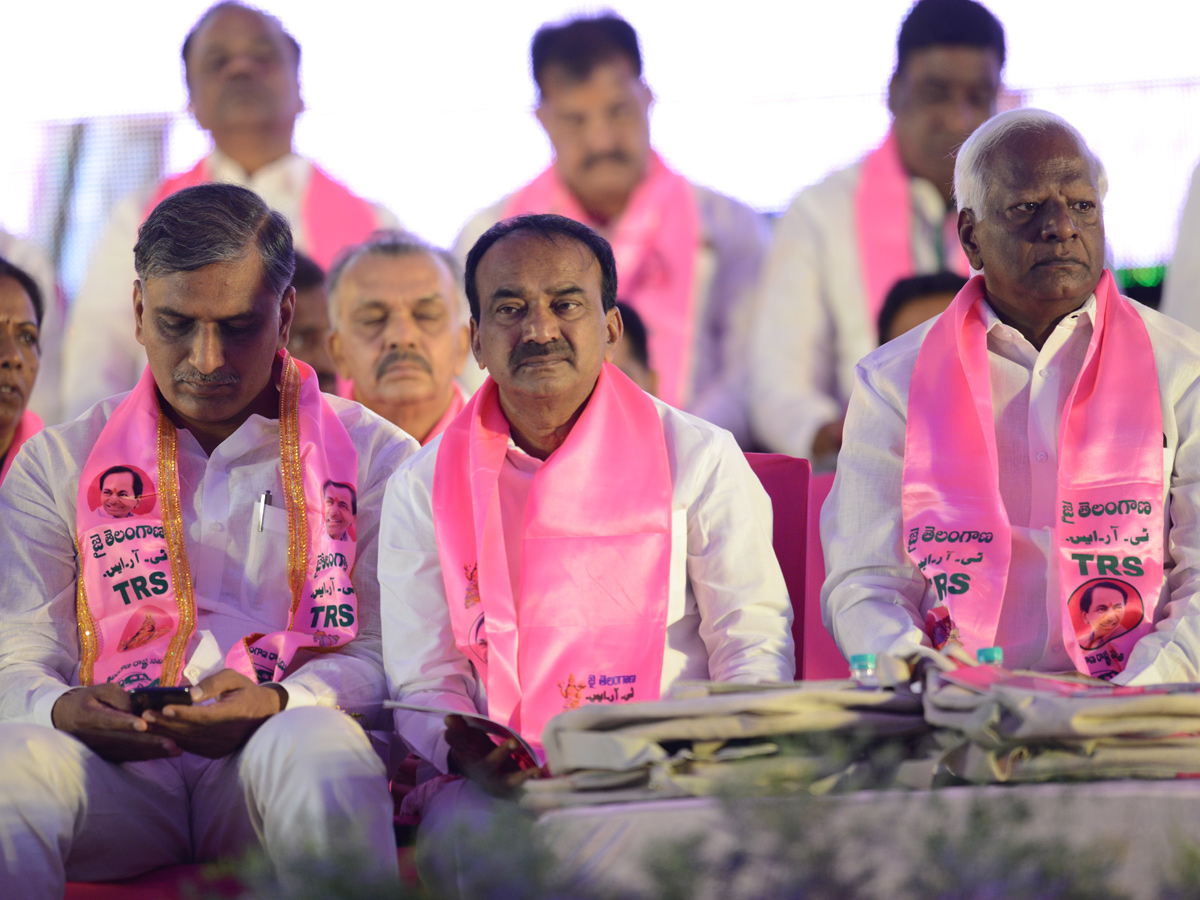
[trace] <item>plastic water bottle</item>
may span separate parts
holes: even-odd
[[[998,666],[1002,666],[1004,660],[1002,648],[997,646],[991,647],[981,648],[977,650],[977,659],[979,663]]]
[[[854,654],[850,659],[850,670],[851,678],[858,682],[861,687],[878,687],[878,681],[876,675],[876,657],[874,653]]]

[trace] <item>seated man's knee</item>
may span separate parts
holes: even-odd
[[[78,740],[58,730],[44,726],[20,724],[0,724],[0,759],[5,760],[0,770],[0,803],[9,803],[24,795],[36,796],[51,793],[61,794],[64,790],[82,792],[84,783],[84,765],[90,752]]]
[[[329,707],[300,707],[286,710],[268,719],[251,738],[244,749],[241,764],[243,777],[257,773],[272,777],[283,767],[293,778],[309,770],[316,776],[327,777],[336,770],[355,769],[357,773],[384,774],[384,766],[374,751],[364,731],[354,720],[340,711]]]

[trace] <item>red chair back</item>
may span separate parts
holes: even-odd
[[[806,620],[805,614],[806,594],[806,568],[808,564],[809,518],[809,493],[811,466],[808,460],[794,458],[783,454],[747,453],[745,457],[771,499],[773,512],[773,545],[791,600],[794,614],[793,633],[796,651],[796,678],[802,677],[805,648]]]
[[[803,652],[804,666],[801,676],[806,680],[849,677],[849,665],[821,621],[820,592],[826,574],[819,529],[821,509],[831,489],[834,478],[833,473],[824,473],[811,477],[808,505],[808,528],[804,628],[805,643]]]

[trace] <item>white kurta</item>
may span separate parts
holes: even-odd
[[[935,604],[938,595],[904,551],[902,541],[901,486],[909,385],[920,345],[931,325],[922,326],[877,350],[859,364],[834,486],[822,513],[821,527],[828,576],[821,594],[824,620],[844,654],[902,652],[908,646],[930,642],[923,629],[925,615]],[[1062,410],[1083,362],[1093,325],[1094,297],[1059,323],[1039,351],[985,306],[1001,496],[1012,525],[1012,557],[996,638],[1008,667],[1053,671],[1072,670],[1060,627],[1062,604],[1053,554],[1059,426]],[[1200,380],[1200,335],[1135,302],[1152,342],[1159,384],[1146,386],[1147,399],[1160,395],[1163,421],[1165,572],[1155,631],[1135,645],[1119,683],[1200,680]]]
[[[855,198],[861,175],[861,163],[833,173],[797,195],[778,222],[764,266],[750,342],[750,416],[755,435],[771,450],[811,459],[813,440],[820,426],[843,417],[849,399],[857,362],[877,346],[876,328],[867,311],[856,221]],[[915,177],[909,180],[912,204],[911,231],[914,274],[934,272],[940,267],[939,255],[947,213],[944,200],[932,183]]]
[[[80,655],[75,610],[77,559],[74,541],[76,493],[80,470],[119,397],[103,402],[74,422],[46,429],[24,444],[0,490],[0,564],[5,590],[0,596],[0,753],[6,764],[0,772],[0,896],[61,897],[64,879],[121,879],[161,865],[239,856],[261,843],[291,891],[297,891],[292,864],[299,859],[354,853],[365,871],[394,883],[396,876],[392,808],[383,765],[360,727],[333,707],[377,718],[385,687],[380,654],[376,564],[379,508],[388,475],[418,448],[415,441],[356,403],[326,397],[346,427],[358,454],[358,543],[354,578],[359,600],[359,636],[338,653],[312,654],[283,680],[289,707],[263,724],[241,750],[215,761],[192,754],[113,766],[74,738],[51,727],[52,705],[77,681]],[[290,601],[286,570],[287,518],[282,503],[266,510],[262,532],[253,508],[265,489],[282,499],[278,422],[255,415],[207,456],[189,432],[179,434],[178,461],[185,543],[195,586],[198,626],[184,674],[195,679],[204,642],[215,644],[216,664],[241,636],[286,628]]]
[[[1189,189],[1181,214],[1175,248],[1165,276],[1160,311],[1195,329],[1200,329],[1200,165],[1193,172]]]
[[[76,592],[75,506],[79,472],[120,396],[100,403],[86,417],[41,431],[23,445],[0,489],[0,565],[6,588],[0,596],[0,722],[25,722],[49,726],[52,706],[69,687],[78,683],[79,651],[75,612]],[[254,415],[207,457],[190,432],[179,432],[180,499],[197,606],[197,631],[188,654],[198,648],[201,632],[211,633],[222,655],[247,634],[285,629],[290,605],[286,568],[287,523],[279,458],[278,422]],[[375,573],[380,505],[388,476],[417,449],[417,443],[390,423],[356,403],[323,395],[344,423],[358,452],[359,474],[357,559],[354,576],[360,611],[358,637],[339,653],[314,655],[284,679],[290,706],[326,705],[374,716],[384,696],[379,644],[378,583]],[[256,502],[266,489],[279,501],[266,511],[263,532],[257,531]]]
[[[159,187],[156,183],[119,200],[93,250],[86,275],[72,306],[63,353],[62,404],[64,418],[73,418],[106,397],[131,390],[147,363],[144,348],[136,341],[132,299],[134,279],[133,250],[146,209]],[[303,201],[313,170],[312,163],[297,154],[288,155],[265,166],[251,175],[216,149],[206,159],[213,180],[243,186],[257,193],[269,207],[281,213],[291,224],[296,251],[304,253],[309,246],[302,214]],[[398,219],[383,206],[374,205],[378,228],[399,228]]]
[[[701,186],[692,185],[700,218],[701,244],[694,273],[694,312],[697,320],[691,350],[691,376],[687,383],[687,410],[731,432],[742,446],[750,447],[749,421],[747,415],[748,344],[756,285],[766,251],[768,236],[766,221],[759,213],[731,198]],[[502,217],[508,202],[507,197],[470,220],[456,239],[454,252],[462,262],[478,238]],[[469,364],[467,375],[481,384],[485,375]]]
[[[680,678],[751,682],[790,681],[795,675],[795,654],[791,634],[792,609],[773,547],[771,502],[729,433],[656,401],[663,425],[673,482],[672,565],[666,641],[661,686],[664,691]],[[392,696],[408,703],[487,714],[485,690],[473,665],[455,645],[435,539],[430,497],[440,439],[427,446],[390,480],[384,500],[379,567],[384,638],[384,658]],[[396,711],[397,731],[418,755],[445,772],[447,749],[441,717]],[[507,465],[530,473],[537,465],[511,443]],[[502,510],[504,520],[520,519],[520,511]]]

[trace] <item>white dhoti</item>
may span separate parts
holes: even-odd
[[[160,866],[238,857],[257,847],[266,851],[286,888],[289,878],[302,881],[305,873],[291,865],[300,860],[355,856],[363,880],[398,882],[392,804],[383,766],[360,727],[340,711],[323,707],[304,707],[285,711],[267,720],[240,751],[215,761],[185,752],[181,757],[120,764],[106,762],[76,739],[60,731],[36,725],[0,724],[0,897],[62,898],[65,880],[102,881],[127,878]]]

